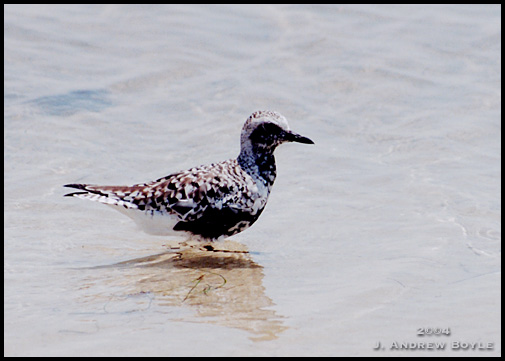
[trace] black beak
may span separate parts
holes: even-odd
[[[285,137],[284,138],[286,141],[295,142],[306,144],[315,144],[312,140],[306,137],[300,135],[296,133],[289,131],[285,133]]]

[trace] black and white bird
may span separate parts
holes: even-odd
[[[246,120],[241,133],[241,149],[238,158],[193,168],[175,173],[151,182],[129,186],[103,186],[83,184],[68,184],[64,186],[82,190],[66,195],[107,204],[131,218],[147,233],[158,235],[186,234],[190,238],[208,241],[212,241],[236,234],[250,227],[259,217],[266,205],[271,189],[276,177],[276,165],[273,153],[277,146],[286,142],[296,142],[314,145],[313,141],[290,130],[286,118],[277,112],[271,111],[256,111]]]

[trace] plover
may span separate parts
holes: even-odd
[[[256,111],[247,119],[242,129],[240,138],[241,146],[240,153],[237,158],[178,172],[150,182],[128,186],[103,186],[84,184],[68,184],[64,186],[83,190],[65,195],[99,202],[106,204],[130,217],[147,233],[158,235],[186,234],[190,238],[211,241],[234,235],[250,227],[258,218],[266,205],[271,189],[276,177],[276,165],[273,153],[278,145],[287,142],[314,144],[313,141],[290,130],[286,118],[277,112],[271,111]]]

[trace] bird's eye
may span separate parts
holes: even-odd
[[[258,126],[251,134],[250,138],[253,143],[260,144],[272,144],[278,137],[279,139],[281,132],[282,134],[282,129],[278,126],[274,124],[270,123],[263,123]]]

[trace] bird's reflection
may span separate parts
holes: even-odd
[[[251,333],[251,340],[269,340],[277,338],[279,333],[286,329],[281,318],[270,308],[275,304],[265,294],[265,289],[262,283],[263,277],[262,266],[255,263],[245,246],[233,241],[225,241],[217,243],[207,244],[198,243],[168,244],[165,252],[96,268],[114,268],[121,269],[121,278],[113,277],[106,280],[107,284],[112,281],[115,291],[119,285],[122,291],[118,297],[117,291],[114,297],[108,299],[104,308],[107,312],[124,308],[125,303],[146,309],[155,301],[159,306],[182,307],[192,311],[184,312],[182,321],[199,322],[207,322],[245,330]]]

